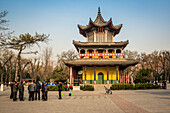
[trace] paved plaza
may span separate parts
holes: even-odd
[[[49,91],[48,96],[48,101],[28,101],[28,92],[29,91],[25,90],[25,101],[20,101],[14,102],[10,99],[9,98],[10,92],[10,88],[5,87],[5,91],[1,92],[0,93],[0,113],[46,113],[99,113],[150,113],[169,113],[170,111],[170,92],[169,85],[167,90],[160,89],[158,90],[131,90],[113,91],[113,95],[105,94],[105,91],[72,91],[73,95],[72,97],[68,96],[70,92],[63,91],[64,96],[62,100],[58,100],[58,91]]]

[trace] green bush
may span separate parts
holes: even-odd
[[[94,86],[90,85],[83,85],[85,86],[80,86],[80,89],[84,91],[94,91]]]
[[[59,87],[58,89],[58,85],[48,85],[49,91],[58,91]],[[62,85],[62,91],[65,91],[64,85]]]
[[[114,90],[131,90],[144,89],[159,89],[160,87],[160,85],[154,85],[151,83],[138,83],[137,85],[136,83],[134,87],[133,84],[112,84],[111,89]]]
[[[161,86],[159,85],[154,85],[153,88],[156,89],[161,89]]]
[[[84,86],[80,86],[80,90],[83,90],[84,88]]]
[[[120,90],[124,90],[125,89],[125,85],[123,84],[118,84],[120,85],[116,84],[118,85],[118,89]]]
[[[58,86],[56,85],[48,85],[49,91],[58,91]]]
[[[125,84],[125,90],[133,89],[133,85],[131,84]]]

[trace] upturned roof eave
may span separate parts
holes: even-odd
[[[93,27],[107,27],[111,30],[115,30],[114,36],[118,34],[119,34],[120,31],[123,25],[124,24],[121,24],[114,26],[111,19],[107,22],[102,24],[99,24],[92,21],[90,17],[89,24],[85,26],[83,26],[78,24],[78,26],[80,34],[81,34],[86,37],[85,31],[86,32],[88,30],[89,30]]]
[[[127,46],[128,43],[129,45],[129,40],[122,42],[82,42],[74,41],[73,39],[73,43],[76,47],[76,45],[81,46],[85,46],[83,47],[90,46],[109,46],[107,47],[114,46]]]
[[[108,61],[94,60],[96,61],[84,60],[73,60],[69,61],[64,61],[65,65],[70,66],[126,66],[124,67],[129,66],[133,66],[139,63],[139,60],[131,60],[127,61],[129,60],[125,61],[120,61],[122,60],[118,61],[108,60]]]

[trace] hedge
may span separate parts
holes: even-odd
[[[48,85],[49,91],[58,91],[59,87],[58,89],[58,85]],[[65,87],[64,86],[66,85],[62,85],[62,91],[65,91]]]
[[[94,86],[90,85],[83,85],[85,86],[80,86],[80,90],[87,91],[94,91]]]
[[[160,85],[154,85],[151,83],[137,83],[139,84],[135,84],[133,87],[133,84],[112,84],[111,89],[114,90],[131,90],[144,89],[160,89],[161,88]]]

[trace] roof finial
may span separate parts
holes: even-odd
[[[100,7],[98,7],[98,13],[100,13]]]

